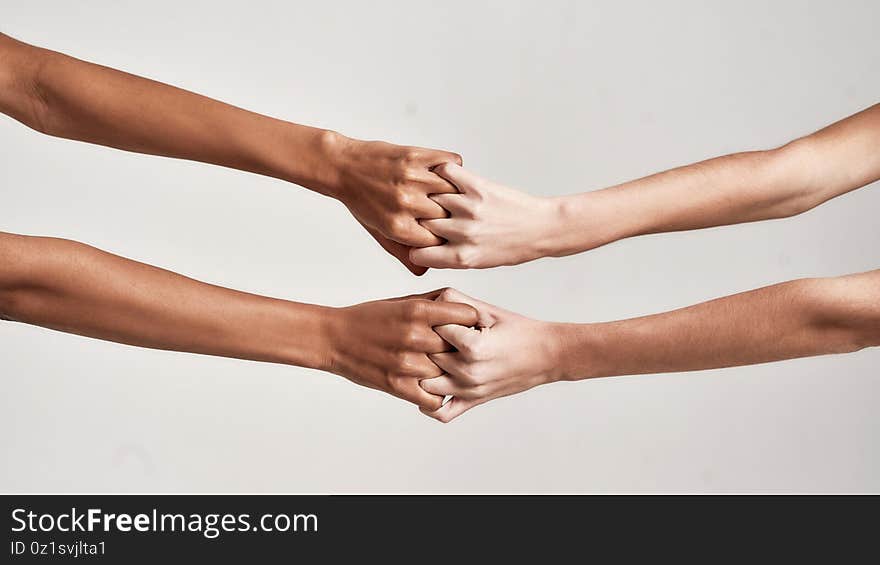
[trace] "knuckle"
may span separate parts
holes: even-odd
[[[397,207],[404,210],[409,210],[415,203],[415,198],[413,194],[408,190],[403,189],[399,188],[396,192],[394,196],[394,201]]]
[[[481,361],[490,359],[491,355],[485,342],[480,340],[469,342],[469,354],[472,359]]]
[[[395,361],[395,372],[399,375],[413,375],[418,373],[419,366],[413,357],[406,352],[397,353],[397,357]]]
[[[420,407],[421,407],[431,412],[435,412],[442,407],[442,399],[438,397],[432,397],[424,400],[420,403]],[[443,417],[441,415],[436,415],[435,418]]]
[[[485,375],[483,370],[478,366],[469,366],[463,373],[464,379],[471,389],[476,389],[485,383]]]
[[[388,227],[389,233],[392,238],[406,238],[410,233],[410,228],[408,218],[401,215],[395,215],[389,220]]]
[[[414,327],[412,327],[405,331],[401,336],[401,343],[404,348],[412,350],[413,349],[418,349],[422,342],[422,335],[420,331]]]
[[[421,157],[421,151],[415,148],[405,148],[402,154],[401,158],[401,162],[406,168],[416,163]]]
[[[391,369],[386,369],[384,378],[386,385],[387,389],[394,392],[399,392],[402,388],[403,378],[395,371]]]
[[[476,266],[476,254],[474,249],[470,247],[465,246],[463,247],[459,247],[455,249],[452,255],[453,262],[457,265],[463,268],[470,268]]]
[[[460,230],[460,234],[463,241],[470,243],[476,243],[479,238],[479,228],[472,221],[467,223],[463,224]]]
[[[410,323],[415,323],[420,322],[426,318],[428,314],[428,303],[423,300],[412,300],[407,303],[405,315]]]
[[[414,184],[418,184],[420,180],[417,172],[418,170],[415,166],[409,165],[402,170],[399,175],[398,179],[399,181],[399,185],[410,186]]]
[[[473,219],[483,219],[485,210],[484,202],[481,197],[476,197],[472,198],[467,198],[467,212],[469,216]]]
[[[441,301],[451,301],[454,297],[454,290],[450,287],[445,287],[440,290],[437,299]]]

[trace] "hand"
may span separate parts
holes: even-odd
[[[560,380],[562,375],[557,374],[554,336],[556,324],[533,320],[474,299],[452,289],[445,289],[437,299],[437,303],[450,302],[470,305],[478,312],[477,329],[460,325],[443,325],[435,328],[435,332],[454,347],[457,351],[430,354],[429,358],[446,374],[420,381],[422,390],[435,395],[450,395],[454,397],[439,409],[421,408],[423,413],[442,422],[447,423],[473,407],[494,399],[524,391],[539,385]]]
[[[411,262],[424,267],[466,269],[518,264],[551,254],[553,228],[559,224],[559,218],[555,200],[536,197],[486,180],[453,163],[447,163],[434,168],[436,173],[457,187],[459,193],[432,194],[431,199],[450,213],[451,217],[421,220],[420,224],[436,235],[446,240],[445,244],[413,249],[410,253]]]
[[[381,247],[391,255],[396,258],[412,273],[417,276],[423,275],[429,269],[415,264],[409,258],[411,248],[408,246],[389,239],[384,236],[377,230],[367,226],[361,222],[361,224],[372,237],[378,242]]]
[[[477,314],[473,307],[463,304],[433,301],[442,292],[438,290],[430,293],[369,302],[337,310],[330,321],[331,350],[327,369],[358,384],[386,392],[430,410],[438,410],[444,398],[427,392],[419,387],[418,380],[438,376],[444,373],[428,358],[429,354],[451,351],[451,347],[433,330],[432,326],[451,325],[473,326],[477,321]]]
[[[410,246],[422,247],[439,244],[443,241],[418,223],[420,219],[442,218],[447,215],[445,210],[428,195],[455,192],[455,187],[431,171],[433,167],[447,162],[462,163],[461,157],[457,154],[438,150],[399,146],[379,141],[363,141],[339,137],[334,145],[336,172],[330,194],[345,204],[350,211],[386,250],[399,259],[415,274],[423,274],[426,269],[410,264],[406,255]]]

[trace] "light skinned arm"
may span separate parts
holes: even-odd
[[[388,252],[397,257],[416,275],[426,271],[408,261],[409,245],[425,246],[440,243],[436,237],[418,224],[416,219],[445,217],[445,212],[426,195],[456,190],[429,170],[434,166],[447,161],[461,163],[459,155],[444,151],[351,139],[332,131],[300,125],[251,112],[188,91],[30,45],[0,33],[0,111],[42,133],[136,152],[210,163],[282,179],[339,200]]]
[[[371,302],[343,308],[322,307],[255,295],[208,284],[71,241],[0,233],[0,317],[91,337],[139,346],[301,366],[335,373],[364,386],[377,389],[425,407],[439,408],[442,399],[418,388],[418,380],[442,373],[426,355],[450,349],[432,329],[433,324],[475,324],[476,312],[468,305],[434,302],[438,292]]]
[[[688,371],[755,364],[794,358],[849,352],[880,345],[880,270],[833,278],[796,280],[726,297],[674,311],[627,320],[587,324],[566,324],[533,320],[474,299],[449,288],[438,300],[471,304],[479,314],[478,329],[444,325],[434,330],[455,347],[456,351],[429,355],[447,374],[421,381],[422,388],[434,394],[454,396],[438,411],[423,410],[424,413],[446,423],[479,404],[548,383],[601,377]]]
[[[517,264],[547,256],[563,256],[586,251],[618,240],[645,234],[696,229],[794,216],[818,206],[826,201],[880,179],[880,103],[814,133],[775,149],[733,154],[681,167],[609,188],[570,196],[541,198],[487,180],[452,163],[436,168],[436,172],[457,186],[461,194],[439,194],[432,198],[451,213],[449,218],[422,220],[422,224],[448,243],[410,251],[414,264],[437,268],[481,268]]]

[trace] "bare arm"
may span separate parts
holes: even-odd
[[[411,251],[411,257],[416,264],[440,268],[481,268],[526,262],[540,257],[568,255],[592,249],[620,239],[651,233],[687,230],[793,216],[813,208],[830,199],[880,179],[880,105],[875,105],[828,127],[776,149],[733,154],[663,172],[606,189],[558,198],[538,198],[487,180],[453,164],[438,167],[437,171],[460,189],[462,194],[443,194],[432,198],[451,212],[451,218],[425,220],[421,223],[449,243]]]
[[[449,152],[350,139],[332,131],[300,125],[251,112],[188,91],[29,45],[0,33],[0,111],[37,130],[50,135],[103,145],[125,150],[210,163],[274,177],[303,186],[343,202],[362,225],[388,250],[418,275],[426,270],[408,262],[408,246],[437,244],[439,240],[416,222],[418,218],[442,217],[445,212],[426,195],[455,190],[449,184],[430,172],[430,168],[445,161],[462,162],[459,156]]]
[[[423,406],[439,406],[440,399],[419,389],[417,379],[439,375],[439,370],[425,355],[449,348],[431,329],[432,325],[451,323],[475,323],[476,314],[469,306],[443,304],[432,301],[439,291],[423,295],[371,302],[345,308],[329,308],[254,295],[211,285],[71,241],[0,233],[0,317],[106,340],[140,346],[302,366],[333,372],[360,384],[382,390]]]
[[[559,357],[563,359],[561,377],[568,380],[608,376],[687,371],[754,364],[810,356],[853,352],[867,347],[880,345],[880,270],[833,278],[796,280],[714,300],[671,312],[616,322],[561,326]]]
[[[835,278],[797,280],[723,298],[674,311],[622,321],[588,324],[560,324],[533,320],[471,298],[455,291],[446,291],[440,299],[472,304],[479,313],[480,330],[455,326],[438,327],[436,331],[458,350],[430,356],[448,375],[422,381],[421,386],[430,393],[455,397],[437,412],[424,411],[445,423],[479,404],[548,383],[600,377],[687,371],[745,365],[802,357],[851,352],[880,344],[880,270]]]
[[[580,241],[582,245],[598,245],[626,237],[650,233],[687,230],[793,216],[811,209],[831,199],[880,179],[880,103],[805,137],[773,150],[739,153],[690,165],[592,193],[563,199],[563,215],[572,221],[571,228],[584,227],[585,213],[594,206],[610,228],[594,242]],[[614,227],[613,217],[621,218],[620,225]]]

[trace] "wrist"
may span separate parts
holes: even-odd
[[[573,366],[572,353],[575,349],[573,345],[575,324],[551,322],[542,328],[541,335],[545,336],[545,343],[548,359],[546,378],[547,383],[562,381],[576,380],[576,371]]]
[[[560,257],[582,252],[595,248],[610,242],[611,238],[609,234],[611,225],[615,222],[605,212],[604,207],[597,206],[596,198],[593,193],[587,193],[550,198],[553,211],[553,220],[546,224],[551,233],[550,239],[553,243],[548,255]]]
[[[527,229],[527,239],[529,243],[529,259],[545,257],[556,257],[570,254],[562,252],[565,246],[564,235],[566,228],[561,225],[566,212],[563,200],[557,197],[535,197],[529,208],[530,216],[533,220],[531,224],[531,229]]]
[[[349,166],[351,151],[357,141],[332,130],[319,130],[314,134],[313,147],[312,151],[315,155],[313,162],[308,188],[337,200],[344,201],[345,191],[344,180],[346,176],[346,170]]]
[[[270,334],[266,336],[260,332],[249,332],[250,338],[256,341],[255,347],[262,352],[262,356],[268,360],[290,365],[326,371],[331,366],[333,336],[330,322],[336,309],[328,307],[281,301],[279,315],[271,317],[278,322],[269,326]]]
[[[278,178],[288,182],[302,186],[318,193],[338,199],[338,188],[340,183],[343,151],[348,139],[334,131],[311,127],[273,119],[271,125],[266,128],[255,131],[253,136],[254,142],[249,144],[251,154],[256,162],[255,172]]]
[[[598,324],[551,323],[544,334],[552,344],[552,369],[549,376],[551,382],[560,381],[574,381],[608,375],[609,368],[604,366],[601,354],[601,335]]]
[[[348,156],[352,146],[356,141],[332,130],[321,130],[317,136],[316,149],[319,157],[317,166],[316,185],[315,190],[327,196],[342,201],[344,194],[344,188],[343,181],[348,161]]]
[[[547,224],[552,233],[550,238],[553,242],[550,255],[558,257],[579,253],[600,247],[615,241],[639,234],[640,217],[633,208],[621,207],[617,191],[607,189],[584,193],[550,198],[554,219]]]

